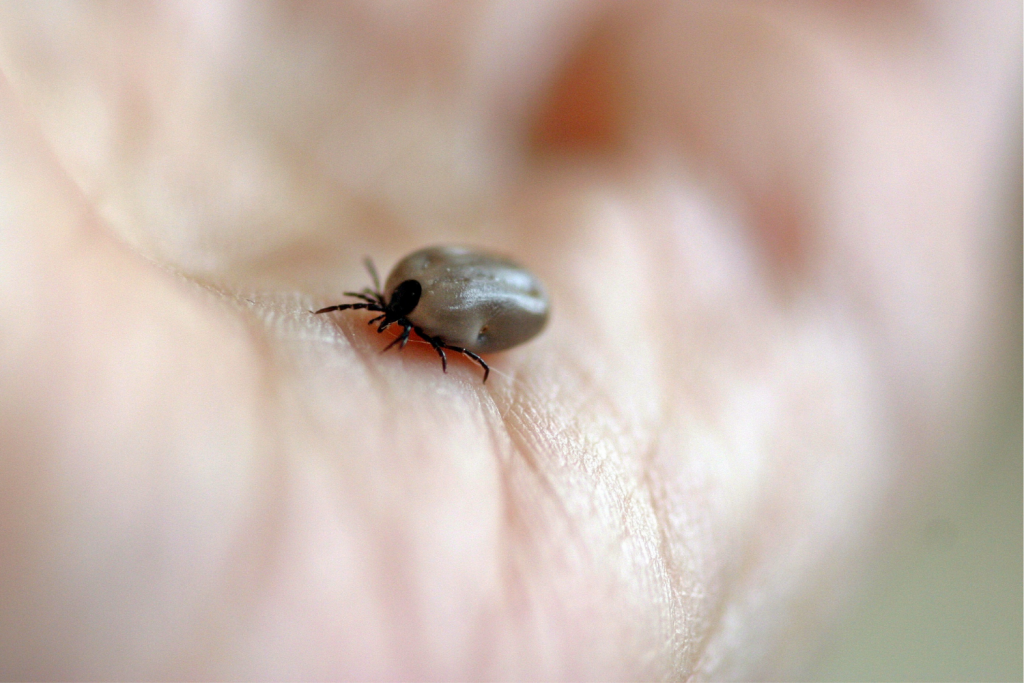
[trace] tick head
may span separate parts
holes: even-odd
[[[397,285],[392,293],[385,312],[388,320],[393,321],[407,316],[413,312],[418,304],[422,293],[421,284],[416,280],[406,280]]]

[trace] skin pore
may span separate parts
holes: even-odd
[[[589,4],[495,2],[474,4],[114,4],[0,7],[0,652],[4,678],[715,679],[784,676],[799,662],[855,582],[871,540],[945,471],[944,455],[1001,299],[991,213],[1020,71],[1020,11],[1016,4]],[[475,363],[453,357],[442,375],[433,348],[414,339],[399,355],[357,315],[311,316],[366,281],[360,260],[369,253],[384,271],[408,252],[430,244],[480,244],[528,263],[550,290],[554,312],[542,336],[492,357],[486,386]]]

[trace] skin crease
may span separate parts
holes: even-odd
[[[753,679],[790,676],[855,581],[871,542],[945,471],[945,456],[1001,300],[992,214],[1020,73],[1020,6],[1010,3],[572,5],[559,3],[264,5],[181,3],[0,7],[0,671],[4,678]],[[453,358],[446,376],[425,344],[380,356],[386,342],[353,314],[326,319],[306,313],[366,284],[360,258],[370,253],[383,271],[413,249],[436,243],[477,244],[515,256],[546,282],[555,312],[541,337],[488,360],[494,371],[485,386],[474,363]]]

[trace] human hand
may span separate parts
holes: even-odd
[[[985,219],[1021,36],[1017,6],[894,5],[865,9],[809,5],[215,5],[0,8],[0,54],[6,78],[0,97],[0,640],[5,678],[749,678],[785,674],[851,583],[864,542],[910,488],[940,469],[937,452],[964,400],[960,388],[1000,294],[989,276],[996,255]],[[318,319],[307,312],[366,284],[359,260],[370,253],[384,269],[407,252],[432,243],[474,243],[511,254],[545,279],[555,306],[547,332],[528,345],[488,359],[494,371],[485,386],[475,365],[453,360],[446,376],[428,346],[380,356],[384,343],[356,314]]]

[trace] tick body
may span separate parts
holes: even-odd
[[[447,369],[446,349],[462,353],[477,362],[483,369],[485,383],[489,373],[489,367],[478,354],[504,350],[525,342],[537,335],[547,322],[550,309],[549,298],[541,282],[523,267],[501,256],[462,247],[440,246],[419,250],[402,259],[391,271],[382,291],[372,261],[365,261],[375,287],[358,293],[346,292],[346,296],[357,298],[362,302],[331,306],[317,310],[316,314],[349,309],[362,309],[380,313],[368,323],[379,323],[377,331],[382,332],[394,324],[402,327],[403,331],[384,351],[397,344],[403,349],[412,332],[430,344],[440,356],[443,370]]]

